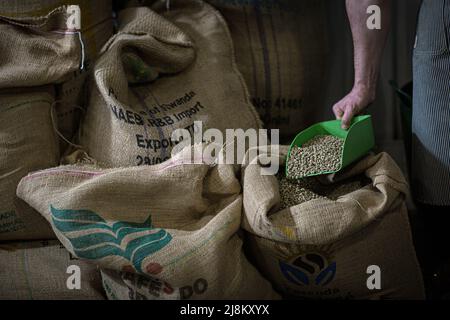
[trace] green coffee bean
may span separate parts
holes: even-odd
[[[279,180],[279,184],[281,207],[284,208],[291,207],[311,200],[321,198],[321,197],[310,189],[307,183],[304,184],[289,180],[283,177]]]
[[[338,183],[328,184],[321,184],[319,180],[315,177],[312,177],[295,180],[288,179],[280,174],[278,177],[279,182],[280,202],[281,209],[288,208],[315,199],[325,199],[336,200],[340,197],[347,194],[362,188],[368,181],[362,176],[358,177]]]
[[[341,165],[344,141],[343,139],[329,135],[318,135],[305,143],[300,147],[294,146],[291,150],[287,168],[288,178],[293,179],[297,179],[314,174],[319,174],[325,172],[335,171],[339,169]]]

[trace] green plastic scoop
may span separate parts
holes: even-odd
[[[290,145],[285,166],[285,173],[288,178],[288,164],[292,148],[295,146],[301,147],[306,142],[318,135],[332,135],[342,139],[344,139],[344,144],[340,168],[334,171],[327,171],[303,176],[306,177],[334,173],[339,171],[368,153],[375,145],[372,123],[370,115],[361,115],[353,118],[350,128],[347,130],[341,129],[341,120],[336,120],[321,122],[313,125],[299,133]]]

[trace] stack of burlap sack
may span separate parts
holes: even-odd
[[[23,86],[47,86],[51,89],[64,82],[66,76],[80,68],[82,47],[78,36],[51,33],[64,12],[56,10],[33,22],[44,31],[32,32],[6,19],[0,27],[22,30],[28,37],[49,37],[45,53],[38,51],[39,62],[21,59],[29,64],[46,64],[43,74],[23,77],[12,69],[10,79],[17,77],[22,98],[9,89],[0,108],[7,130],[1,129],[0,146],[8,156],[1,160],[0,186],[11,196],[2,211],[19,225],[1,233],[1,240],[44,239],[56,237],[75,259],[92,268],[85,272],[92,275],[100,268],[103,288],[108,299],[276,299],[282,296],[304,298],[423,298],[422,282],[412,243],[404,202],[407,185],[395,164],[387,154],[371,156],[359,162],[342,175],[364,174],[373,182],[369,185],[334,201],[310,201],[295,207],[278,210],[279,196],[276,177],[261,174],[261,164],[254,158],[247,158],[245,165],[217,164],[204,157],[206,147],[201,138],[192,145],[174,152],[178,142],[171,134],[177,129],[185,129],[194,136],[207,129],[260,129],[262,125],[257,112],[251,103],[247,85],[235,62],[232,36],[222,15],[208,3],[195,0],[171,1],[152,1],[146,6],[130,5],[119,12],[117,30],[105,43],[91,67],[85,111],[77,131],[65,121],[52,121],[52,109],[57,107],[55,94],[36,87],[27,97]],[[371,264],[381,268],[381,288],[372,289],[367,286],[367,268]],[[69,55],[72,62],[57,64],[65,55]],[[57,139],[61,136],[73,142],[68,146]],[[21,64],[13,56],[9,68]],[[285,152],[276,156],[283,162]],[[99,297],[92,292],[84,298]],[[10,252],[6,259],[17,259]]]
[[[0,191],[0,241],[30,240],[19,245],[8,244],[8,251],[1,244],[0,253],[0,298],[30,298],[34,299],[63,298],[89,299],[102,297],[101,291],[88,290],[89,269],[81,268],[86,275],[85,290],[68,290],[65,284],[67,265],[80,264],[93,268],[77,260],[70,261],[68,253],[54,245],[43,246],[34,239],[57,239],[50,226],[41,215],[16,196],[16,187],[22,177],[35,170],[57,166],[66,145],[64,140],[58,139],[58,133],[70,140],[75,131],[83,96],[84,81],[99,49],[112,34],[111,1],[86,1],[28,0],[24,1],[1,1],[0,6]],[[83,12],[82,30],[69,29],[76,21],[73,10]],[[72,8],[71,4],[78,4],[79,8]]]
[[[83,13],[83,28],[78,31],[68,30],[72,20],[72,12],[69,5],[61,5],[61,1],[52,0],[40,1],[9,1],[0,3],[0,58],[2,62],[0,68],[0,128],[0,192],[3,196],[0,200],[0,240],[43,239],[54,236],[47,224],[39,216],[15,197],[15,189],[20,179],[30,171],[58,165],[64,145],[59,142],[58,133],[63,133],[68,140],[75,131],[76,116],[75,109],[82,101],[83,80],[86,76],[90,61],[95,59],[98,49],[112,34],[111,3],[107,1],[99,1],[94,5],[89,1],[79,1],[80,9]]]

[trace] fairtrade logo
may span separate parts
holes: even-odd
[[[75,254],[80,258],[91,260],[95,260],[110,256],[120,256],[128,260],[136,271],[143,273],[141,264],[146,257],[162,249],[172,240],[172,236],[165,230],[153,228],[150,215],[144,223],[132,223],[117,221],[106,221],[95,213],[89,210],[71,210],[57,209],[51,206],[52,221],[55,228],[65,236],[71,243]],[[152,272],[158,272],[156,265],[152,265]]]
[[[332,281],[336,272],[336,262],[332,262],[328,263],[328,260],[322,255],[318,253],[307,253],[294,258],[290,263],[279,260],[279,266],[282,273],[287,280],[297,285],[309,285],[313,284],[322,286],[326,285]]]

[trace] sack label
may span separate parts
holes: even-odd
[[[196,127],[195,120],[206,111],[205,105],[199,100],[198,95],[195,91],[188,91],[181,96],[171,101],[150,107],[145,103],[141,101],[141,111],[134,111],[123,108],[112,103],[108,104],[114,120],[143,129],[135,133],[135,142],[136,150],[142,149],[145,153],[135,155],[135,165],[153,165],[164,162],[170,158],[170,150],[176,145],[184,139],[181,137],[177,140],[172,139],[172,131],[176,129],[182,129],[186,130],[192,135],[202,128]],[[152,128],[157,130],[157,137],[150,138],[147,128]],[[113,89],[109,88],[109,95],[117,100]]]

